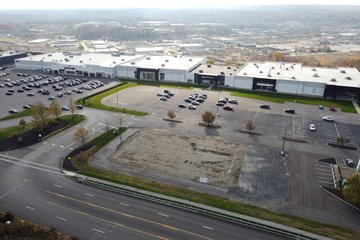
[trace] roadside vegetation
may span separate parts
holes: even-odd
[[[10,120],[12,119],[24,117],[31,116],[32,114],[32,109],[26,109],[22,111],[17,112],[19,113],[9,115],[4,117],[0,118],[0,121]]]
[[[6,213],[0,212],[0,239],[23,240],[23,239],[30,240],[49,240],[47,239],[56,240],[76,240],[76,237],[71,237],[64,235],[60,233],[54,228],[48,228],[39,226],[31,222],[23,220],[8,212]]]
[[[166,82],[160,81],[162,82],[154,81],[136,80],[123,80],[131,83],[136,83],[139,85],[154,86],[158,87],[171,88],[178,88],[187,90],[191,90],[195,87],[197,88],[201,87],[205,87],[197,84],[192,84],[176,82]]]
[[[235,90],[227,88],[216,88],[220,90],[231,91],[231,95],[239,97],[261,100],[268,102],[282,103],[289,102],[294,102],[302,104],[315,105],[321,105],[325,107],[331,106],[335,106],[337,108],[341,109],[342,112],[357,113],[351,101],[347,101],[337,100],[317,98],[294,95],[276,93],[266,92],[262,92],[246,90]]]
[[[84,106],[98,109],[105,110],[133,115],[139,116],[143,116],[147,115],[147,113],[130,109],[113,107],[102,104],[101,101],[104,97],[114,94],[124,89],[137,86],[139,84],[133,83],[121,83],[109,89],[96,93],[84,98],[79,99],[75,101],[76,104],[80,104]]]
[[[360,235],[359,233],[353,230],[333,225],[318,222],[293,216],[273,212],[253,205],[236,202],[217,196],[196,192],[191,190],[173,186],[146,179],[121,174],[106,170],[93,167],[88,163],[88,159],[97,151],[113,139],[118,136],[118,133],[113,131],[109,131],[89,142],[91,146],[86,147],[84,151],[81,151],[71,158],[71,163],[78,169],[78,173],[89,176],[145,190],[178,198],[184,199],[195,202],[246,215],[282,224],[336,239],[342,240],[359,239]],[[127,128],[121,128],[120,133],[124,132]],[[67,157],[65,161],[69,161]]]

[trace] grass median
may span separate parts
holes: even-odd
[[[0,118],[0,121],[10,120],[13,119],[25,117],[30,116],[32,115],[32,111],[31,109],[28,109],[21,111],[15,114],[12,114],[5,117]]]
[[[166,184],[146,179],[121,174],[106,170],[93,167],[88,162],[89,157],[113,139],[119,135],[111,131],[107,133],[105,133],[91,141],[92,146],[83,152],[72,157],[71,162],[79,171],[79,173],[85,175],[141,189],[157,193],[187,200],[207,205],[250,216],[282,224],[336,239],[342,240],[359,239],[360,233],[349,229],[302,218],[273,212],[253,205],[236,202],[221,197],[197,192],[191,190],[173,186]],[[127,129],[123,128],[121,132],[125,131]]]
[[[294,102],[302,104],[315,105],[320,106],[318,105],[323,105],[324,107],[328,107],[331,105],[337,108],[341,109],[342,112],[357,113],[357,112],[351,101],[336,100],[319,98],[309,97],[294,95],[267,92],[263,92],[244,90],[234,90],[226,88],[216,88],[217,90],[221,90],[230,91],[232,96],[261,100],[268,102],[282,103],[289,102]]]
[[[130,109],[113,107],[102,104],[101,101],[104,97],[108,96],[127,88],[138,86],[138,84],[134,83],[121,83],[107,90],[91,95],[87,97],[76,100],[75,104],[80,104],[84,106],[98,109],[105,110],[133,115],[139,116],[143,116],[147,115],[147,113]]]

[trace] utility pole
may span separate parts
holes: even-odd
[[[115,92],[116,90],[116,96],[117,106],[117,108],[119,104],[118,97],[118,90],[116,86]]]
[[[280,153],[282,156],[285,156],[285,154],[284,150],[286,138],[287,132],[287,128],[288,124],[287,126],[286,124],[285,131],[283,139],[282,149]]]
[[[122,141],[121,127],[122,125],[122,119],[120,115],[119,118],[119,133],[120,145]]]

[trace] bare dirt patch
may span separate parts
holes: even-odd
[[[129,168],[130,167],[136,171],[145,171],[173,176],[197,182],[207,182],[208,184],[220,187],[229,187],[237,185],[239,174],[247,147],[247,145],[226,141],[220,138],[214,137],[205,137],[176,134],[163,130],[154,130],[148,129],[137,132],[122,144],[118,148],[114,153],[110,155],[108,160],[115,164]]]

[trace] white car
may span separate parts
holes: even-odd
[[[17,113],[19,112],[15,109],[11,109],[10,108],[9,113]]]
[[[311,129],[309,130],[315,132],[316,130],[315,124],[310,124],[309,128]]]
[[[160,92],[159,93],[158,91],[157,96],[162,97],[164,94]]]
[[[191,104],[189,104],[188,107],[188,109],[192,110],[196,110],[196,106],[195,106]]]
[[[233,104],[238,104],[238,100],[234,99],[231,99],[227,102]]]
[[[331,116],[324,116],[323,119],[325,121],[333,122],[336,120]]]

